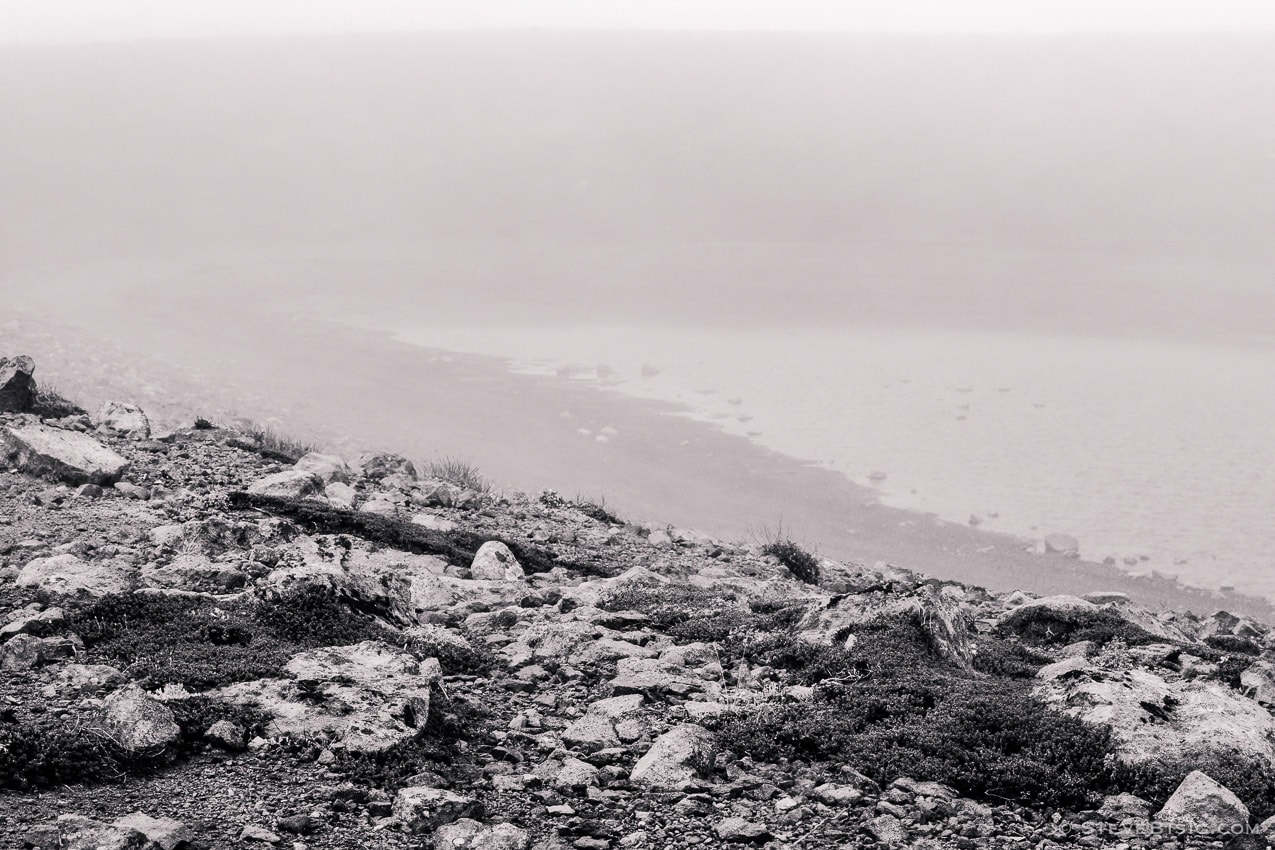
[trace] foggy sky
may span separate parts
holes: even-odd
[[[1269,32],[1275,30],[1275,5],[1267,0],[927,0],[607,0],[277,0],[0,0],[0,44],[111,41],[157,38],[470,29],[564,28],[852,32],[991,33],[1145,32]]]

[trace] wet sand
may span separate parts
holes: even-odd
[[[246,416],[349,454],[365,449],[397,451],[422,460],[453,456],[474,463],[499,486],[605,500],[609,509],[629,521],[690,527],[727,540],[754,541],[780,524],[795,540],[830,558],[871,563],[878,561],[999,590],[1020,589],[1041,594],[1122,591],[1151,608],[1189,609],[1204,614],[1220,608],[1272,620],[1275,610],[1266,600],[1185,587],[1165,579],[1134,576],[1103,564],[1035,553],[1033,541],[941,521],[932,516],[880,505],[873,492],[835,472],[775,453],[713,426],[678,416],[671,406],[605,392],[566,379],[511,374],[499,359],[432,351],[389,340],[370,332],[306,320],[284,321],[268,313],[206,305],[198,327],[169,316],[142,315],[107,335],[33,314],[0,325],[0,354],[30,353],[40,366],[37,374],[88,405],[110,396],[137,400],[168,421]],[[607,425],[619,432],[603,444],[592,436]]]

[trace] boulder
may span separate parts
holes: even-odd
[[[471,563],[470,572],[474,579],[494,581],[515,581],[523,578],[525,574],[519,562],[507,545],[499,541],[488,541],[480,546]]]
[[[399,791],[392,805],[392,814],[408,832],[417,833],[434,832],[443,826],[463,818],[481,819],[483,812],[483,805],[473,798],[460,795],[444,789],[417,786],[404,788]]]
[[[863,626],[886,619],[909,616],[925,632],[934,648],[943,658],[960,667],[968,667],[973,656],[975,646],[969,613],[962,603],[945,595],[936,587],[925,585],[903,594],[891,594],[881,598],[866,594],[853,594],[813,600],[805,619],[799,624],[799,637],[812,643],[854,645],[846,639]]]
[[[247,492],[258,495],[297,499],[304,498],[318,494],[323,490],[323,483],[319,476],[311,472],[295,469],[288,469],[265,477],[253,483],[247,488]]]
[[[349,509],[353,508],[358,496],[356,489],[347,483],[339,482],[331,482],[324,489],[323,494],[334,507]]]
[[[0,643],[18,634],[28,634],[40,637],[48,635],[61,626],[65,618],[65,613],[61,607],[52,607],[39,611],[34,611],[19,616],[11,620],[0,628]]]
[[[272,716],[271,731],[280,734],[306,734],[325,733],[334,737],[347,751],[377,753],[416,735],[428,718],[430,703],[430,686],[441,679],[442,670],[436,658],[419,661],[409,653],[379,641],[366,641],[351,646],[319,648],[297,654],[284,666],[292,679],[270,679],[234,684],[208,694],[229,703],[253,706]]]
[[[142,570],[141,577],[146,586],[223,594],[233,592],[243,588],[247,581],[247,575],[231,564],[215,562],[200,553],[180,555],[165,566],[149,565]]]
[[[629,777],[631,781],[654,789],[671,790],[681,790],[698,782],[700,770],[707,766],[714,753],[714,735],[703,727],[693,724],[683,724],[672,729],[655,740],[649,750],[640,758],[631,771]]]
[[[294,465],[294,470],[313,474],[317,476],[323,484],[340,483],[348,484],[351,476],[351,470],[347,463],[339,456],[314,452],[309,452],[298,460]]]
[[[125,593],[130,589],[133,577],[131,568],[121,563],[110,561],[87,562],[69,553],[31,560],[18,574],[16,582],[19,586],[37,587],[48,593],[61,596],[83,595],[94,598],[116,593]]]
[[[527,850],[531,843],[531,838],[529,832],[509,823],[503,823],[488,827],[470,818],[462,818],[441,827],[433,834],[433,850]]]
[[[1268,706],[1275,705],[1275,664],[1266,660],[1256,660],[1240,674],[1240,682],[1246,693],[1260,704]]]
[[[1145,820],[1149,819],[1151,815],[1151,803],[1130,793],[1121,793],[1105,797],[1098,810],[1099,816],[1106,820],[1118,822],[1130,818]]]
[[[616,730],[616,722],[627,716],[636,714],[645,700],[640,694],[633,694],[600,700],[591,704],[584,715],[567,727],[562,734],[562,741],[566,746],[589,753],[621,745],[621,739]]]
[[[149,439],[151,434],[150,422],[144,411],[136,405],[112,401],[107,401],[102,405],[93,421],[95,426],[101,431],[135,439]]]
[[[118,828],[133,829],[143,834],[152,845],[159,850],[179,850],[193,845],[196,839],[191,829],[181,822],[170,818],[155,818],[139,811],[115,820],[114,825]]]
[[[656,659],[636,657],[626,657],[619,660],[616,667],[617,675],[610,681],[610,691],[614,697],[635,694],[639,694],[657,698],[670,696],[684,698],[694,694],[709,692],[716,694],[721,690],[715,681],[710,683],[683,667]]]
[[[1046,554],[1055,554],[1070,557],[1078,557],[1080,545],[1078,540],[1074,536],[1058,533],[1045,536],[1044,541],[1044,546]]]
[[[131,685],[112,694],[104,701],[100,721],[103,730],[117,743],[131,753],[150,752],[166,748],[178,741],[181,731],[171,710],[135,685]]]
[[[1249,811],[1236,795],[1201,771],[1195,770],[1185,777],[1166,803],[1155,816],[1156,821],[1173,825],[1197,834],[1239,834],[1248,828],[1249,820]]]
[[[36,385],[33,378],[34,362],[29,356],[18,356],[14,358],[0,358],[0,413],[25,413],[31,410],[35,401]]]
[[[1257,770],[1275,770],[1275,721],[1265,708],[1221,682],[1210,680],[1165,679],[1150,670],[1136,668],[1120,672],[1106,671],[1100,676],[1090,676],[1081,671],[1071,676],[1060,676],[1037,684],[1033,692],[1045,702],[1093,724],[1108,725],[1112,730],[1117,758],[1127,765],[1169,768],[1206,764],[1219,760],[1253,764]]]
[[[55,823],[31,831],[24,838],[25,844],[37,850],[145,850],[150,842],[144,833],[127,825],[109,824],[76,814],[60,814]]]
[[[33,422],[0,428],[0,461],[27,474],[59,480],[74,485],[89,483],[105,486],[118,482],[130,464],[124,458],[87,435]]]
[[[29,670],[56,660],[72,657],[76,650],[76,645],[66,637],[51,637],[41,638],[28,634],[19,634],[0,646],[0,671],[16,671]]]

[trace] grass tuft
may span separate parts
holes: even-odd
[[[441,460],[428,462],[426,470],[427,477],[442,481],[480,493],[488,493],[491,489],[491,484],[481,473],[478,467],[468,462],[453,457],[446,457]]]
[[[232,446],[259,454],[267,459],[290,464],[316,449],[314,444],[296,439],[282,434],[270,428],[260,426],[252,422],[240,422],[233,427],[243,438],[233,438],[227,442]]]

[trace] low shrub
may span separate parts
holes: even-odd
[[[409,630],[406,648],[415,656],[422,659],[432,657],[437,659],[445,675],[486,675],[498,664],[495,654],[484,645],[476,644],[465,636],[426,627],[427,628]]]
[[[1227,754],[1190,752],[1151,764],[1135,766],[1120,766],[1115,769],[1116,781],[1120,787],[1149,801],[1157,808],[1164,804],[1188,773],[1194,770],[1200,770],[1236,794],[1248,807],[1255,823],[1275,814],[1275,776],[1266,765],[1257,760],[1237,754]]]
[[[1205,644],[1222,653],[1255,656],[1261,654],[1263,649],[1261,645],[1249,638],[1227,635],[1211,635],[1204,640]]]
[[[265,736],[272,717],[257,708],[220,702],[204,696],[195,695],[184,699],[171,700],[167,704],[181,730],[181,750],[188,753],[203,743],[205,734],[216,723],[223,720],[230,721],[243,730],[248,738]]]
[[[243,436],[227,441],[231,446],[256,453],[269,460],[291,464],[317,448],[314,444],[296,439],[282,434],[268,427],[263,427],[251,422],[242,422],[233,429]]]
[[[348,645],[370,640],[393,641],[393,636],[387,629],[368,617],[355,612],[347,604],[325,588],[314,586],[306,586],[287,591],[261,604],[255,611],[255,622],[273,638],[304,648]]]
[[[990,675],[1008,678],[1033,678],[1041,667],[1051,662],[1052,658],[1031,648],[1012,641],[990,638],[981,638],[976,643],[976,650],[972,660],[973,670]]]
[[[622,525],[624,521],[607,508],[605,498],[600,498],[596,500],[588,499],[577,496],[572,505],[577,510],[588,517],[602,523],[612,525]]]
[[[725,716],[717,726],[718,745],[763,760],[802,758],[851,765],[883,784],[904,775],[947,783],[966,796],[1041,805],[1083,805],[1094,792],[1110,785],[1106,758],[1112,751],[1110,732],[1046,707],[1030,696],[1026,682],[967,678],[919,665],[898,675],[873,676],[834,690],[822,690],[812,703],[770,704],[754,710]]]
[[[177,683],[195,692],[242,681],[283,676],[283,667],[291,656],[307,648],[390,638],[390,634],[376,622],[351,611],[338,600],[319,589],[307,588],[283,594],[270,602],[221,607],[204,598],[129,594],[108,596],[68,618],[67,628],[81,636],[90,655],[109,663],[125,666],[127,675],[151,688]]]
[[[1159,639],[1138,626],[1127,621],[1114,612],[1101,609],[1048,610],[1041,608],[1026,608],[1013,612],[1000,623],[998,630],[1002,636],[1015,636],[1029,645],[1042,646],[1056,646],[1086,640],[1101,645],[1115,638],[1122,639],[1129,647],[1159,642]]]
[[[787,538],[775,538],[762,547],[763,554],[774,556],[799,580],[808,584],[818,584],[820,577],[819,561],[814,555]]]
[[[71,416],[87,415],[86,411],[60,394],[55,388],[37,385],[33,399],[31,412],[42,419],[59,419]]]
[[[450,698],[439,688],[432,691],[429,717],[416,736],[379,753],[342,753],[338,768],[355,785],[381,789],[392,793],[410,783],[414,776],[426,771],[437,774],[448,784],[467,784],[482,772],[474,762],[475,752],[471,748],[458,746],[456,742],[477,739],[489,722],[491,714],[479,704],[460,698]]]
[[[22,791],[71,783],[99,781],[121,775],[123,752],[108,739],[82,724],[67,725],[59,720],[21,723],[0,723],[0,789]]]

